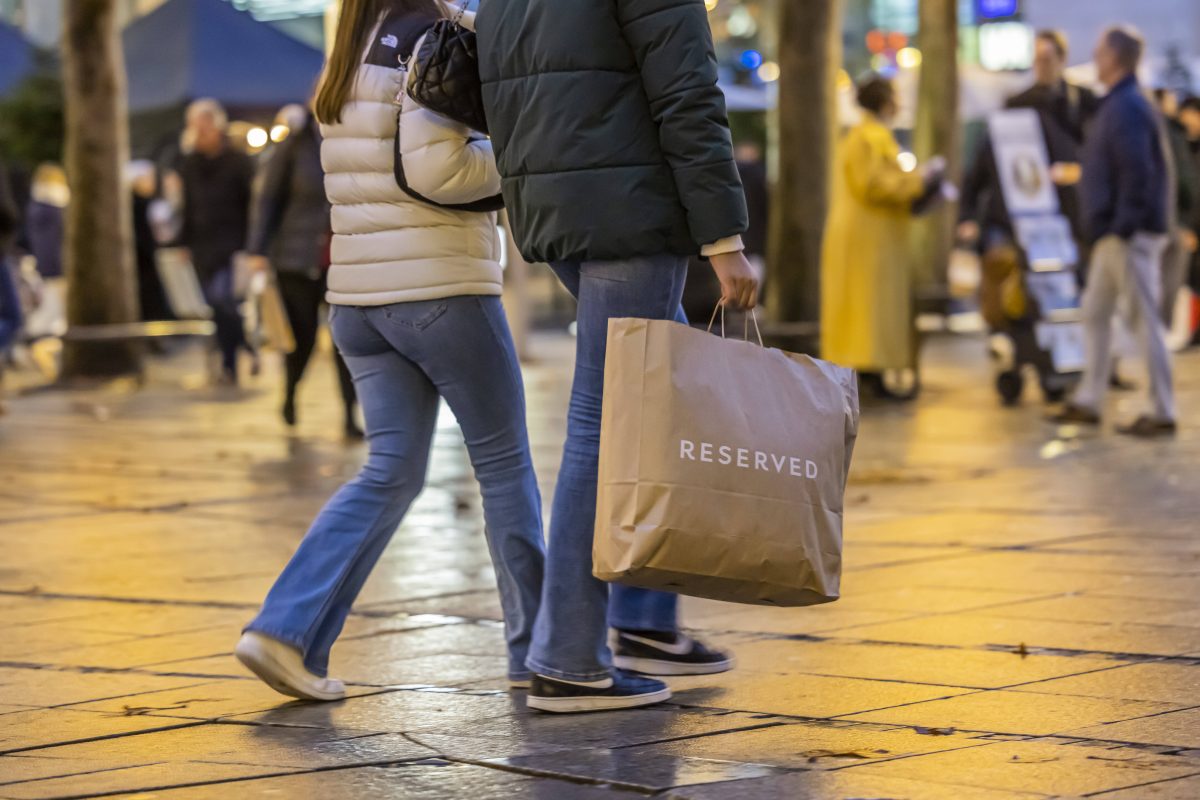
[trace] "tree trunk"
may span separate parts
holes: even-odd
[[[116,0],[65,0],[63,23],[64,84],[66,127],[65,165],[72,192],[67,214],[64,255],[68,279],[68,323],[73,327],[134,322],[138,317],[132,229],[131,201],[122,174],[129,157],[127,105],[124,66],[118,30]],[[128,342],[104,343],[72,341],[68,336],[63,355],[63,378],[104,377],[135,373],[140,369],[139,346]]]
[[[920,74],[913,150],[921,163],[936,155],[944,156],[949,162],[949,177],[957,182],[961,173],[958,64],[958,0],[920,0],[919,42],[923,57]],[[915,225],[914,256],[915,285],[930,288],[945,286],[950,253],[953,246],[955,209],[947,205]]]
[[[778,22],[779,102],[771,125],[774,178],[771,207],[767,307],[781,334],[794,327],[788,323],[815,323],[819,315],[819,284],[821,245],[829,195],[829,180],[836,126],[836,82],[841,60],[841,0],[780,0],[775,4]]]

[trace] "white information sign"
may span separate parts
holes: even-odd
[[[993,113],[989,118],[989,130],[1003,194],[1009,214],[1013,217],[1040,214],[1056,214],[1059,210],[1057,193],[1050,174],[1050,163],[1040,119],[1036,111],[1029,109],[1012,109]]]

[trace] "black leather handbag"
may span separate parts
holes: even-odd
[[[378,31],[376,41],[365,60],[372,65],[395,68],[410,74],[414,60],[412,50],[419,39],[429,31],[426,41],[432,36],[432,29],[427,21],[415,21],[402,15],[393,15],[385,19]],[[479,212],[490,212],[502,210],[504,206],[503,196],[499,194],[467,203],[455,204],[440,203],[420,194],[409,185],[404,169],[399,136],[399,118],[393,144],[394,177],[399,188],[412,198],[432,206],[458,211]],[[402,106],[403,94],[395,99],[398,115]],[[408,79],[402,75],[402,87],[407,86]],[[449,20],[440,20],[435,26]],[[438,109],[429,109],[438,113]],[[405,87],[400,92],[408,91]]]
[[[422,106],[483,134],[488,132],[483,103],[476,34],[461,25],[461,19],[467,8],[465,0],[453,18],[437,21],[425,38],[419,51],[415,54],[407,85],[408,94]]]

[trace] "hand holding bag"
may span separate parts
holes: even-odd
[[[843,499],[860,412],[854,371],[745,341],[725,340],[674,322],[613,318],[608,329],[594,550],[594,575],[602,580],[731,602],[797,607],[827,602],[838,598],[841,567]]]
[[[482,94],[482,85],[479,70],[476,34],[460,24],[467,9],[467,2],[464,0],[454,17],[436,22],[414,56],[408,79],[407,89],[408,95],[426,108],[484,134],[488,132]]]

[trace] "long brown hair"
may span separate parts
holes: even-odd
[[[349,99],[368,40],[383,14],[427,14],[434,17],[444,15],[444,6],[437,0],[342,0],[334,43],[323,72],[317,92],[314,107],[317,120],[327,124],[340,122],[343,108]]]

